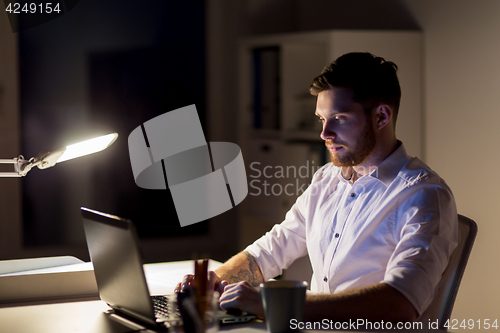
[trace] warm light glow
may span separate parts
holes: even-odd
[[[118,136],[117,132],[88,140],[82,142],[67,146],[65,151],[61,157],[57,161],[57,163],[82,156],[98,152],[105,149],[111,145],[115,141]]]

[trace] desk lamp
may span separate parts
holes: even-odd
[[[12,159],[0,159],[0,164],[13,164],[15,172],[0,172],[0,177],[24,177],[35,165],[40,169],[45,169],[53,166],[58,163],[71,159],[102,151],[108,147],[117,139],[118,135],[117,133],[113,133],[102,136],[70,145],[66,147],[50,151],[43,151],[35,158],[31,158],[26,161],[22,155]]]

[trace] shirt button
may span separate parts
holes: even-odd
[[[339,233],[336,233],[335,236],[335,238],[338,238],[339,237]]]
[[[326,282],[328,281],[327,277],[324,277],[323,281]]]
[[[350,195],[351,197],[355,197],[356,194],[355,193],[351,193]]]

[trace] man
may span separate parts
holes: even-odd
[[[313,81],[309,91],[317,97],[316,113],[323,125],[321,136],[330,152],[332,163],[327,164],[316,172],[308,189],[300,196],[287,214],[284,221],[215,271],[210,273],[212,287],[222,292],[221,308],[234,308],[264,316],[255,287],[261,282],[276,276],[298,258],[308,253],[313,269],[311,291],[306,300],[304,319],[309,321],[327,319],[339,321],[354,319],[400,322],[413,321],[420,317],[430,303],[451,254],[457,243],[457,214],[453,195],[443,180],[419,159],[407,157],[403,144],[395,138],[395,128],[401,93],[396,73],[398,67],[393,63],[367,53],[348,53],[327,66]],[[184,288],[191,283],[193,276],[186,276],[176,290]]]

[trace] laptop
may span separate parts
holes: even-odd
[[[180,312],[175,303],[171,301],[175,294],[163,296],[151,296],[149,290],[144,273],[142,256],[139,250],[137,233],[133,223],[129,220],[108,214],[82,207],[81,211],[86,239],[92,263],[100,298],[110,306],[113,314],[123,317],[125,321],[135,321],[144,325],[159,328],[180,324]],[[230,314],[220,309],[218,316],[220,324],[240,323],[252,320],[256,316],[247,314],[237,315]]]

